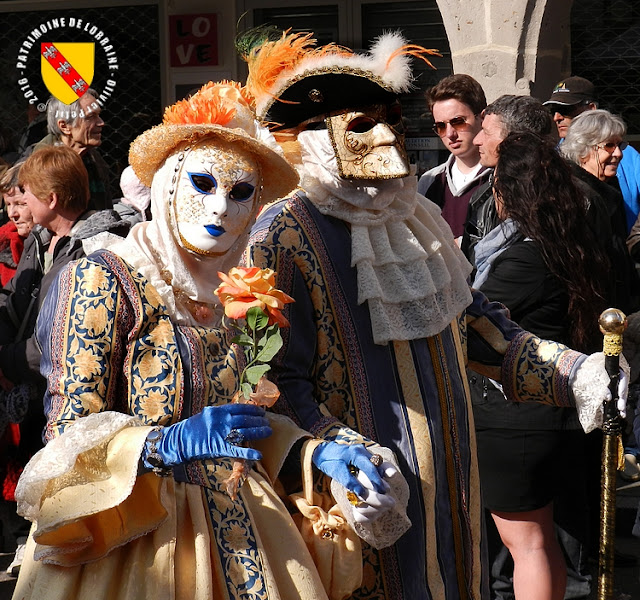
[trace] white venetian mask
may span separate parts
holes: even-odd
[[[228,251],[246,230],[255,214],[261,183],[261,176],[258,163],[250,153],[233,144],[217,140],[206,140],[193,148],[185,158],[177,184],[174,208],[174,216],[181,244],[187,249],[201,255],[217,255]]]

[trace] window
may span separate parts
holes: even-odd
[[[584,0],[573,4],[571,16],[571,45],[572,49],[571,74],[585,77],[594,83],[600,106],[621,116],[625,121],[632,138],[640,139],[640,88],[637,84],[638,73],[640,69],[640,52],[637,41],[640,35],[640,4],[635,0]]]
[[[338,5],[321,5],[319,6],[275,8],[256,8],[253,12],[255,25],[262,24],[269,24],[274,25],[283,30],[291,28],[293,32],[312,31],[321,46],[325,44],[339,40],[339,14]]]

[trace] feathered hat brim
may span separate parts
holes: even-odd
[[[213,124],[188,124],[182,125],[160,124],[146,131],[136,138],[130,146],[129,161],[138,177],[143,184],[150,187],[155,174],[169,157],[182,145],[190,146],[207,138],[216,139],[236,144],[250,152],[260,164],[262,175],[264,192],[261,197],[267,201],[287,196],[299,183],[298,173],[276,152],[247,134],[243,129],[226,127]]]

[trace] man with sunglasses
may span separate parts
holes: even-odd
[[[550,111],[557,128],[560,140],[564,139],[573,118],[586,111],[595,109],[598,105],[595,94],[594,85],[586,79],[581,77],[573,76],[561,81],[555,86],[551,96],[547,101],[543,103]]]
[[[476,189],[488,180],[489,170],[481,164],[478,149],[472,142],[481,127],[482,121],[480,114],[486,106],[486,99],[483,89],[475,79],[465,74],[454,74],[443,79],[426,93],[427,105],[433,116],[434,122],[433,130],[440,138],[443,144],[451,153],[446,162],[433,168],[420,177],[417,191],[441,207],[443,217],[450,226],[455,238],[461,238],[464,228],[470,198]]]
[[[550,111],[557,128],[561,144],[564,139],[573,119],[583,112],[598,108],[598,103],[593,83],[583,77],[573,76],[561,81],[555,86],[550,98],[544,104]],[[628,233],[636,221],[640,212],[640,154],[631,146],[627,146],[624,150],[616,175],[624,201]]]

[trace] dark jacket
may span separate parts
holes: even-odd
[[[469,261],[474,265],[474,251],[475,245],[500,223],[494,203],[491,177],[490,179],[478,187],[474,192],[469,202],[468,210],[461,243],[461,249]]]
[[[640,280],[626,246],[626,227],[624,203],[621,194],[614,185],[602,182],[575,163],[570,163],[573,176],[573,182],[584,195],[588,206],[587,218],[588,224],[601,244],[611,264],[611,279],[606,286],[609,291],[608,300],[611,306],[619,308],[628,314],[638,309],[640,296]],[[462,251],[472,264],[474,264],[474,249],[479,240],[483,238],[500,222],[495,207],[492,190],[492,182],[489,181],[476,190],[470,201],[461,246]]]
[[[535,243],[523,240],[515,243],[496,257],[487,280],[480,288],[489,300],[501,302],[510,310],[510,317],[523,328],[540,337],[567,344],[569,340],[568,295],[565,288],[547,268]],[[512,403],[507,401],[502,393],[486,378],[469,369],[469,380],[476,428],[481,429],[493,428],[551,430],[580,429],[575,409],[554,407],[532,403]]]
[[[0,309],[0,368],[3,374],[14,383],[29,381],[39,381],[40,352],[36,344],[33,334],[39,309],[50,286],[64,265],[85,255],[81,241],[106,231],[123,236],[129,231],[129,224],[121,220],[114,210],[85,212],[76,222],[69,235],[57,241],[50,268],[45,274],[45,254],[49,246],[51,233],[39,226],[35,226],[25,243],[25,247],[15,275],[7,287],[9,293],[4,304]]]
[[[587,217],[590,225],[611,263],[610,281],[606,282],[609,294],[607,299],[610,305],[620,309],[627,314],[637,311],[640,294],[640,281],[626,243],[627,237],[626,219],[623,199],[615,181],[606,184],[578,165],[571,163],[575,183],[584,194],[588,203]]]

